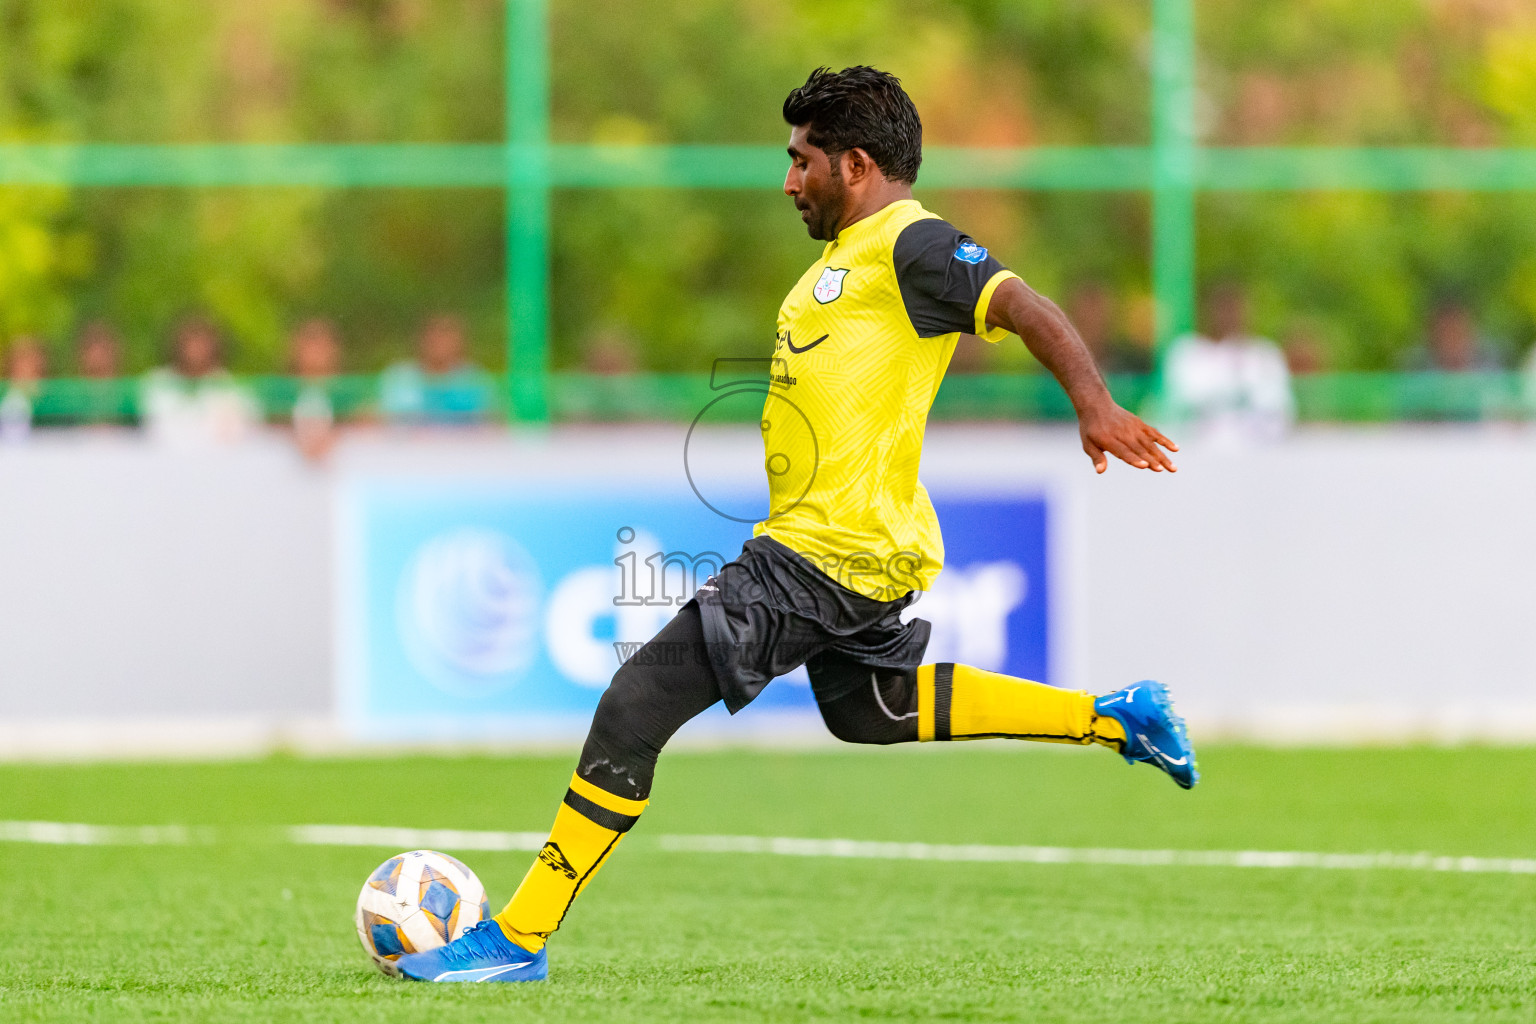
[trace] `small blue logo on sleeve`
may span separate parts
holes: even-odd
[[[965,241],[960,244],[954,254],[954,259],[971,264],[979,264],[987,258],[988,250],[971,241]]]

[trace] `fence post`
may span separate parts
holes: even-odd
[[[1152,0],[1152,149],[1153,177],[1152,212],[1152,280],[1157,312],[1157,345],[1161,353],[1175,337],[1194,330],[1197,286],[1196,247],[1196,179],[1199,156],[1196,134],[1196,55],[1193,0]]]
[[[508,415],[515,422],[546,422],[549,417],[548,388],[549,338],[549,56],[547,0],[507,0],[505,57],[506,93],[506,266]]]

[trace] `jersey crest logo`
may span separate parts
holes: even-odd
[[[839,298],[843,292],[844,279],[851,268],[839,269],[825,268],[813,289],[813,296],[819,304],[827,304]]]
[[[980,264],[988,257],[988,250],[971,241],[961,242],[955,251],[954,259],[971,264]]]

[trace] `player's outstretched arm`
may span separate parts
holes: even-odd
[[[1107,453],[1137,468],[1174,472],[1177,468],[1166,453],[1179,450],[1176,444],[1113,400],[1085,343],[1056,304],[1013,277],[998,286],[989,303],[986,322],[1019,335],[1029,349],[1063,386],[1077,414],[1084,451],[1090,456],[1098,473],[1107,470]]]

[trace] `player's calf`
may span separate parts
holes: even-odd
[[[1194,753],[1181,719],[1173,712],[1171,700],[1162,684],[1149,681],[1100,697],[949,662],[919,667],[916,674],[916,738],[927,741],[991,738],[1009,738],[1076,744],[1098,743],[1114,749],[1131,762],[1149,762],[1169,774],[1180,786],[1190,789],[1199,778],[1194,765]]]
[[[990,738],[1010,738],[1084,745],[1097,742],[1119,749],[1123,736],[1117,719],[1104,719],[1095,708],[1095,696],[959,664],[939,663],[920,667],[917,671],[917,730],[920,741],[939,741]]]

